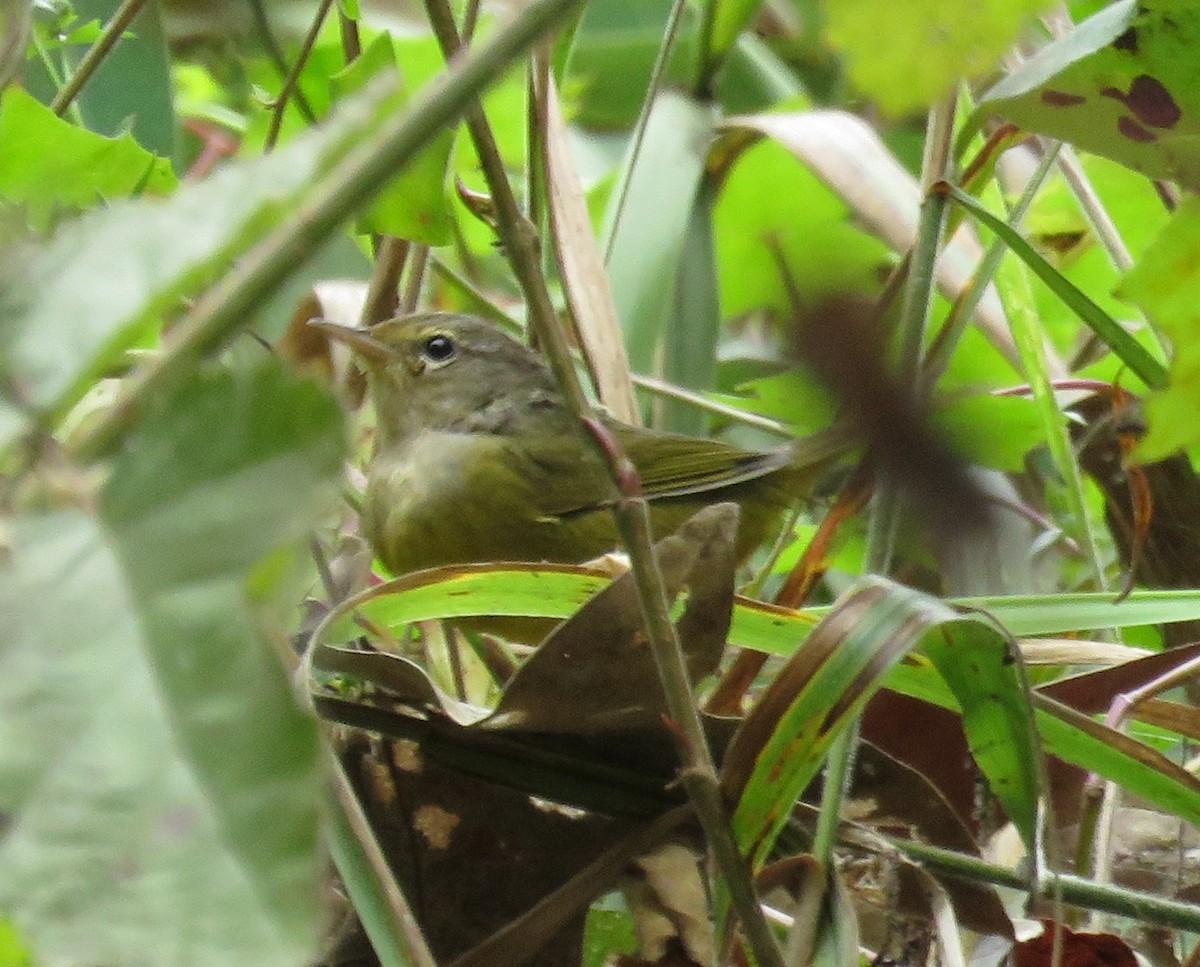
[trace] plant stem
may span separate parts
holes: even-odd
[[[63,115],[145,5],[148,0],[124,0],[98,38],[80,62],[77,68],[59,91],[49,107],[59,118]]]
[[[409,241],[385,235],[380,242],[359,321],[360,326],[369,327],[387,319],[398,311],[400,303],[398,294],[400,279],[411,248]]]
[[[407,277],[401,294],[398,308],[401,313],[412,313],[418,305],[425,278],[429,255],[429,246],[413,242],[411,246],[407,269]]]
[[[665,586],[651,548],[651,531],[648,505],[637,484],[639,493],[625,497],[615,509],[617,521],[630,561],[647,622],[648,635],[674,728],[678,730],[683,767],[679,778],[692,802],[713,854],[713,858],[741,922],[758,967],[783,967],[782,955],[756,897],[747,861],[738,847],[727,817],[718,776],[711,758],[675,628],[671,621]]]
[[[337,165],[318,194],[259,244],[237,266],[195,304],[189,316],[175,329],[167,346],[159,356],[134,374],[121,398],[93,426],[76,446],[76,456],[84,460],[98,458],[118,441],[150,397],[190,368],[202,355],[222,345],[248,324],[257,305],[300,266],[339,225],[368,202],[413,156],[533,42],[583,0],[537,0],[477,50],[448,67],[404,113],[384,123],[372,139]]]
[[[933,386],[947,368],[954,350],[971,317],[987,289],[1008,247],[1004,240],[996,237],[978,264],[968,284],[953,305],[944,326],[936,335],[924,362],[922,376],[925,394],[931,392]],[[1023,218],[1043,184],[1055,159],[1056,150],[1050,149],[1045,152],[1038,167],[1025,186],[1021,195],[1010,211],[1008,221],[1015,227]]]
[[[511,265],[525,297],[530,324],[537,336],[571,410],[581,415],[588,412],[590,408],[570,357],[569,347],[559,325],[540,264],[540,242],[536,228],[520,209],[508,178],[503,161],[481,104],[477,100],[465,106],[464,117],[492,196],[498,229]],[[460,50],[461,42],[448,0],[425,0],[426,11],[445,56],[449,59]]]
[[[956,95],[952,94],[930,109],[925,155],[922,168],[923,197],[915,242],[901,307],[897,380],[916,389],[929,311],[934,289],[934,267],[945,223],[947,200],[931,190],[932,186],[948,177],[951,164]],[[867,571],[885,575],[890,565],[901,510],[901,500],[895,484],[884,470],[877,484],[874,503],[868,525],[867,550]]]
[[[300,75],[312,52],[321,29],[334,0],[320,0],[316,13],[296,59],[286,76],[283,84],[274,104],[268,131],[265,139],[264,152],[269,152],[275,147],[281,128],[285,111],[294,91],[298,90]]]
[[[1060,888],[1063,901],[1082,908],[1102,910],[1144,922],[1200,933],[1200,906],[1107,884],[1099,884],[1075,875],[1047,872],[1045,885]],[[933,871],[971,882],[985,882],[1028,892],[1030,888],[1029,878],[1025,874],[984,862],[977,858],[909,840],[884,837],[893,846]]]

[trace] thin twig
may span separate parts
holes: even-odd
[[[274,148],[279,136],[287,106],[294,92],[299,91],[299,79],[316,43],[320,31],[334,0],[320,0],[315,15],[295,61],[285,78],[281,89],[275,100],[269,126],[264,145],[264,152],[269,152]]]
[[[498,229],[511,265],[525,297],[530,323],[572,411],[581,415],[589,411],[589,405],[571,360],[568,344],[557,322],[556,315],[541,267],[540,242],[536,228],[525,215],[518,204],[488,120],[480,102],[476,100],[465,108],[464,117],[492,197]],[[425,0],[426,11],[444,54],[449,59],[459,52],[462,44],[448,0]]]
[[[783,967],[782,956],[757,899],[746,858],[742,855],[730,825],[718,776],[712,760],[675,627],[672,623],[664,581],[651,547],[652,536],[648,504],[641,492],[641,483],[636,470],[605,426],[594,418],[584,421],[607,459],[623,497],[613,508],[643,608],[649,643],[663,687],[668,713],[677,736],[683,763],[680,779],[695,809],[713,855],[714,864],[729,893],[731,903],[739,918],[755,960],[762,967]]]
[[[410,251],[410,257],[405,280],[399,303],[399,312],[404,313],[414,312],[419,303],[421,291],[423,287],[429,256],[429,246],[422,244],[412,244]]]
[[[52,101],[50,108],[59,118],[63,115],[145,5],[148,0],[124,0],[93,45],[82,59],[76,69]]]
[[[393,316],[399,311],[400,301],[398,293],[401,276],[410,251],[410,245],[408,241],[391,236],[385,236],[381,238],[360,317],[359,326],[370,327]]]
[[[258,34],[258,38],[267,52],[268,58],[277,72],[281,80],[287,76],[288,68],[284,53],[272,29],[265,5],[266,0],[247,0]],[[297,90],[295,99],[298,108],[307,123],[312,124],[316,122],[316,116],[302,90]]]

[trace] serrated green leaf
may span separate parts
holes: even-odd
[[[169,194],[178,184],[168,160],[158,158],[138,145],[128,132],[112,139],[82,129],[60,118],[20,88],[9,87],[0,98],[0,138],[4,144],[0,156],[0,197],[23,208],[32,226],[42,231],[49,226],[51,217],[63,211],[88,208],[102,202],[138,193],[154,196]]]
[[[363,233],[377,232],[432,245],[442,245],[450,240],[452,227],[450,202],[445,186],[450,153],[454,138],[453,128],[447,127],[423,150],[405,168],[381,193],[359,220],[357,229]],[[360,90],[380,74],[398,72],[395,44],[389,34],[384,33],[375,38],[351,64],[330,78],[331,93],[335,103]]]
[[[173,92],[167,43],[159,4],[146,4],[86,84],[76,100],[89,130],[111,135],[128,129],[140,145],[162,157],[172,157],[174,153],[176,126],[172,97]],[[75,0],[74,8],[83,20],[98,19],[106,24],[111,22],[121,5],[121,0]],[[86,48],[77,48],[70,52],[74,67],[84,55]]]
[[[0,287],[0,368],[7,386],[17,388],[20,406],[39,415],[59,415],[72,405],[117,353],[138,341],[152,341],[165,314],[174,311],[183,297],[198,292],[307,198],[326,169],[360,144],[394,106],[390,91],[374,91],[346,104],[337,121],[267,156],[225,166],[203,182],[186,187],[168,200],[121,201],[63,226],[50,241],[7,271]]]

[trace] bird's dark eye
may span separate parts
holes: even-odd
[[[454,357],[457,351],[457,346],[452,338],[444,334],[437,334],[428,337],[423,341],[422,352],[426,359],[433,363],[446,363]]]

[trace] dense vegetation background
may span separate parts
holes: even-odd
[[[467,963],[506,964],[587,917],[586,961],[661,962],[631,937],[631,907],[611,892],[631,862],[675,829],[674,737],[689,734],[631,641],[612,640],[631,672],[602,695],[559,688],[566,637],[537,653],[538,671],[500,697],[498,653],[436,623],[465,612],[567,617],[609,580],[567,568],[488,568],[379,585],[347,606],[368,575],[354,515],[372,422],[356,375],[304,322],[316,315],[355,325],[418,306],[477,312],[515,329],[565,326],[594,396],[622,417],[764,447],[852,414],[870,456],[836,480],[756,565],[724,640],[749,650],[700,690],[708,712],[750,714],[715,767],[690,735],[686,784],[715,856],[665,879],[707,884],[684,897],[644,884],[677,938],[662,962],[857,962],[861,948],[897,958],[996,961],[1039,915],[1063,926],[1115,929],[1155,964],[1192,963],[1200,927],[1193,853],[1200,794],[1192,760],[1200,719],[1185,692],[1200,618],[1195,338],[1199,253],[1200,5],[1183,2],[846,2],[842,0],[539,0],[530,4],[188,2],[11,0],[0,7],[0,869],[0,965],[350,964],[328,948],[339,913],[328,857],[382,964],[423,964],[467,935],[443,905],[426,901],[414,927],[374,846],[397,849],[357,768],[381,754],[309,713],[431,746],[414,721],[439,723],[438,741],[473,750],[470,778],[622,816],[553,868],[469,849],[448,873],[493,896],[552,899]],[[570,741],[550,760],[509,734],[501,750],[458,700],[568,734],[628,700],[647,713],[599,755],[666,742],[666,758],[606,772]],[[694,566],[703,540],[691,537],[665,575],[669,597],[727,605],[734,574]],[[640,598],[619,581],[566,635],[608,635]],[[982,531],[946,519],[966,480],[990,510]],[[418,659],[402,669],[345,657],[365,627],[373,644]],[[1071,956],[1129,958],[1125,940],[1077,932]],[[781,913],[768,923],[743,890],[748,869]],[[504,793],[470,793],[446,836],[477,801],[496,823]],[[792,807],[822,769],[828,778],[810,817]],[[551,843],[551,822],[505,813],[505,821]],[[1049,941],[1019,946],[1025,964],[1051,962]],[[926,461],[928,440],[949,441],[959,461]],[[332,606],[302,668],[295,654]],[[472,51],[445,63],[461,32]],[[682,641],[693,660],[713,642]]]

